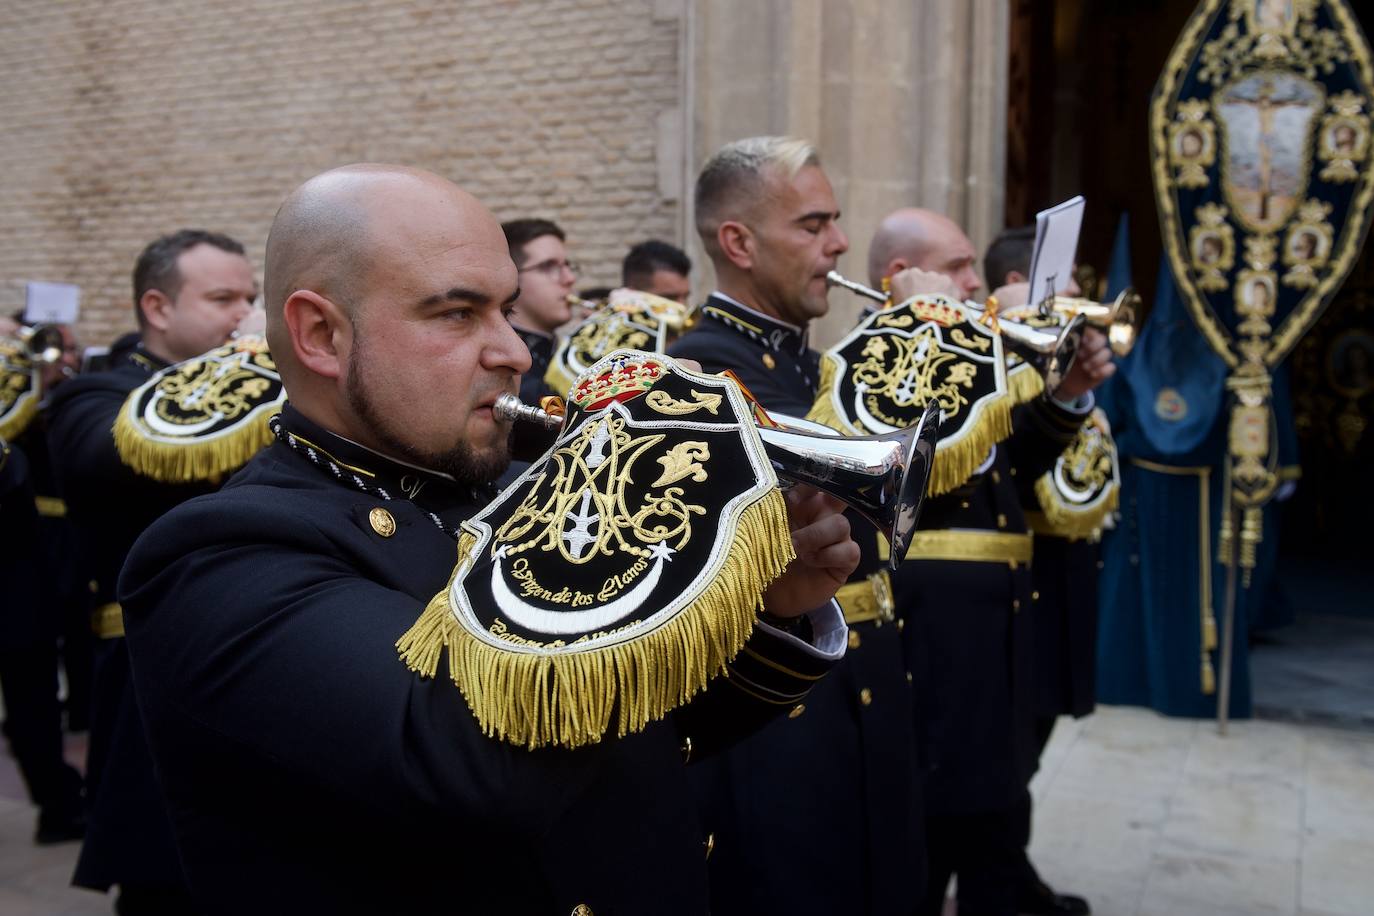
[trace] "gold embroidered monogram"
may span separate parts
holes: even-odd
[[[286,394],[264,339],[246,336],[196,358],[165,368],[129,395],[115,422],[115,440],[122,460],[137,472],[161,481],[217,480],[241,465],[272,438],[266,421],[279,410]]]

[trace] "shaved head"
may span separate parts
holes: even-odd
[[[499,223],[477,199],[437,174],[399,166],[364,164],[335,169],[312,178],[291,194],[276,215],[267,243],[266,302],[269,347],[293,407],[321,426],[376,451],[465,481],[484,482],[496,477],[508,462],[507,427],[496,420],[490,406],[498,395],[516,390],[520,373],[530,369],[529,353],[509,325],[508,312],[518,293],[518,275]]]
[[[903,208],[888,214],[880,223],[870,243],[868,259],[869,283],[879,289],[884,279],[903,269],[914,267],[947,275],[969,296],[982,285],[973,267],[976,253],[971,242],[958,224],[942,214],[924,208]]]
[[[295,292],[306,289],[333,301],[355,320],[360,303],[365,299],[383,251],[396,240],[396,220],[421,201],[437,203],[448,197],[467,211],[483,214],[495,225],[494,218],[479,201],[441,177],[427,171],[393,165],[362,163],[342,167],[319,174],[298,187],[283,203],[275,217],[267,239],[264,288],[268,343],[285,382],[296,372],[283,318],[283,304]],[[401,203],[409,198],[416,204]]]

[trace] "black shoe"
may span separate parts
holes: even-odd
[[[1090,906],[1084,898],[1073,895],[1056,893],[1048,885],[1037,881],[1032,887],[1023,888],[1018,905],[1019,913],[1023,916],[1088,916],[1091,912]]]
[[[84,816],[78,811],[44,808],[40,812],[34,840],[39,845],[52,845],[67,842],[79,841],[84,838],[86,823]]]

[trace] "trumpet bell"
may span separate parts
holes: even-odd
[[[886,536],[891,546],[889,565],[895,570],[909,547],[928,488],[939,431],[939,406],[932,400],[916,424],[892,433],[860,437],[842,436],[824,426],[796,418],[773,415],[779,427],[757,426],[758,431],[771,465],[780,478],[817,487],[842,501]],[[525,405],[514,395],[502,394],[492,407],[498,419],[534,423],[546,429],[545,447],[552,442],[563,419],[545,409]]]
[[[939,406],[932,400],[916,424],[892,433],[859,437],[839,435],[818,425],[788,417],[773,416],[782,426],[778,428],[758,427],[758,432],[776,472],[782,478],[813,486],[841,500],[887,537],[890,545],[889,568],[896,569],[908,551],[928,488],[939,432]]]
[[[52,365],[61,361],[64,351],[64,342],[61,330],[55,325],[45,324],[30,326],[20,326],[14,334],[23,344],[32,362],[44,365]]]
[[[1052,310],[1067,315],[1082,315],[1089,324],[1102,330],[1106,335],[1114,356],[1123,357],[1130,353],[1138,336],[1140,326],[1144,316],[1143,302],[1139,294],[1132,288],[1127,288],[1110,304],[1096,302],[1088,299],[1065,297],[1055,297],[1052,302]]]
[[[965,302],[964,307],[979,323],[995,328],[1002,338],[1005,346],[1023,360],[1036,368],[1043,378],[1046,390],[1052,392],[1057,389],[1074,364],[1086,321],[1082,314],[1066,315],[1062,323],[1052,323],[1041,329],[1003,315],[992,321],[985,310],[973,303]]]

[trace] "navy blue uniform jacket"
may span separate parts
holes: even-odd
[[[815,688],[797,715],[776,722],[693,773],[707,827],[716,835],[711,867],[713,914],[907,914],[920,894],[923,860],[915,779],[912,700],[898,627],[868,622],[850,626],[850,649],[835,671]],[[799,329],[715,296],[705,302],[699,323],[669,349],[670,355],[698,360],[706,373],[732,369],[765,409],[799,417],[807,414],[815,400],[819,359]],[[866,522],[850,520],[855,541],[875,540]]]
[[[339,466],[340,477],[279,441],[259,454],[219,492],[184,504],[153,526],[132,552],[120,586],[136,686],[193,894],[205,910],[226,913],[379,913],[568,914],[581,904],[595,914],[703,914],[707,909],[705,836],[695,815],[684,765],[774,715],[780,707],[755,701],[722,676],[686,709],[636,735],[577,750],[525,749],[485,737],[442,662],[437,677],[425,680],[404,667],[394,645],[450,577],[456,561],[456,542],[428,514],[435,513],[449,529],[476,512],[489,494],[384,458],[322,430],[287,405],[282,416],[287,429]],[[760,627],[749,644],[762,660],[750,679],[802,695],[830,665]],[[369,521],[375,509],[390,513],[396,530],[386,537]],[[398,497],[369,496],[344,479],[354,475]]]

